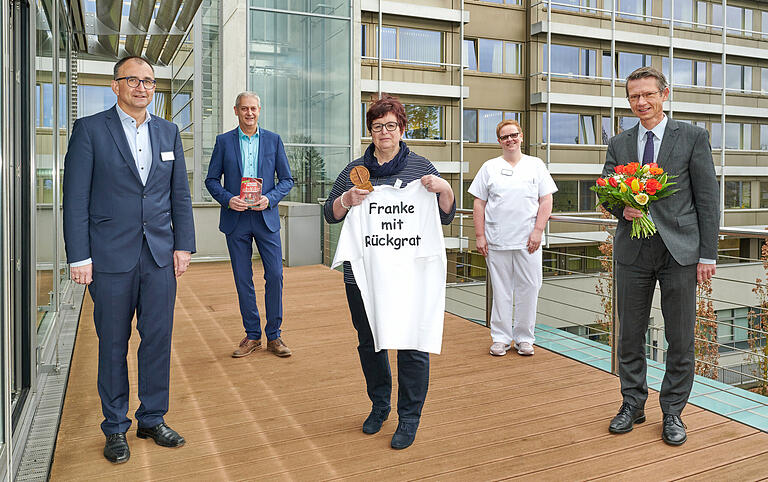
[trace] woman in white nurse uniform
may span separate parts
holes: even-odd
[[[496,128],[497,139],[502,148],[502,156],[484,162],[468,190],[474,196],[473,213],[477,250],[485,257],[493,289],[493,305],[491,317],[491,355],[503,356],[513,345],[520,355],[534,355],[534,333],[538,294],[542,284],[542,252],[543,232],[552,210],[552,195],[558,189],[541,159],[523,154],[520,149],[523,139],[520,124],[514,120],[503,120]]]

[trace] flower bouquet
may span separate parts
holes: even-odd
[[[641,166],[636,162],[624,165],[617,165],[613,176],[597,179],[596,185],[590,188],[597,194],[600,204],[607,204],[609,208],[629,206],[642,211],[642,216],[633,219],[630,237],[635,238],[651,236],[658,230],[648,215],[649,203],[674,194],[678,189],[671,188],[675,183],[670,181],[674,176],[667,173],[655,163],[651,163]]]

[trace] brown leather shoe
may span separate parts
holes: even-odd
[[[280,338],[275,339],[267,342],[267,350],[272,352],[276,355],[280,357],[286,357],[291,356],[292,352],[283,342]]]
[[[247,338],[247,335],[240,343],[237,349],[232,353],[232,357],[238,358],[246,356],[250,354],[261,347],[261,340],[252,340]]]

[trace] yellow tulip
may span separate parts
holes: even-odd
[[[640,205],[646,205],[649,199],[648,195],[644,193],[639,193],[634,196],[635,201]]]
[[[627,192],[628,189],[625,183],[621,182],[623,183],[620,183],[620,190],[622,193]]]
[[[633,192],[637,193],[640,189],[640,184],[638,180],[637,179],[633,179],[631,183],[631,187]]]

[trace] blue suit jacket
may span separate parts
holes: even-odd
[[[242,159],[238,129],[236,128],[228,132],[218,135],[211,158],[205,185],[213,197],[222,205],[219,228],[225,234],[232,234],[241,213],[228,208],[231,197],[239,195],[242,176]],[[273,232],[279,231],[280,227],[278,204],[288,193],[294,184],[285,150],[280,136],[259,126],[258,177],[263,179],[262,194],[269,199],[269,207],[262,211],[266,226]],[[224,177],[224,186],[221,182],[222,173]],[[279,180],[275,184],[275,176]]]
[[[142,184],[121,123],[115,107],[77,120],[74,124],[65,161],[63,192],[64,237],[68,263],[76,262],[91,258],[95,272],[120,273],[129,271],[137,264],[145,235],[156,264],[162,268],[173,263],[173,250],[195,251],[195,237],[192,206],[181,139],[176,125],[153,115],[148,125],[152,150],[152,162],[146,185]],[[162,160],[161,152],[173,152],[173,160]]]

